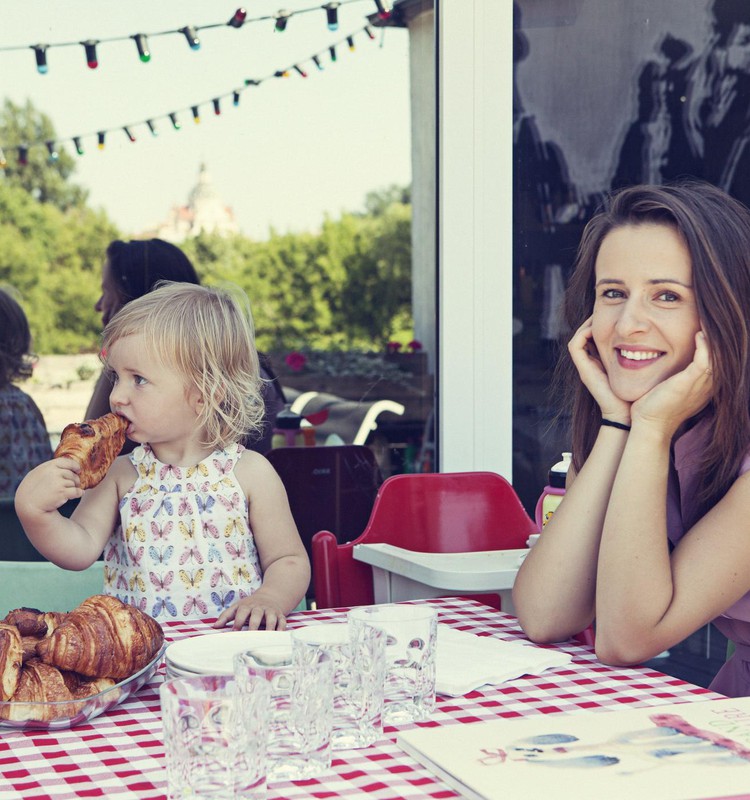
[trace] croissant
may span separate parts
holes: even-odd
[[[67,670],[60,670],[65,685],[74,699],[81,700],[102,692],[115,686],[115,680],[108,678],[104,678],[92,679]]]
[[[36,648],[40,640],[46,636],[49,636],[65,617],[66,613],[56,612],[42,612],[37,609],[22,607],[9,612],[0,624],[6,624],[17,629],[21,638],[23,663],[37,656]],[[6,663],[7,659],[4,655],[0,654],[0,663]]]
[[[11,610],[1,622],[17,627],[22,637],[41,637],[50,634],[66,615],[61,612],[43,612],[37,609],[23,607]]]
[[[43,612],[37,609],[24,607],[10,611],[2,621],[2,623],[17,627],[21,636],[43,636],[46,632],[46,625],[43,618]]]
[[[13,696],[17,689],[19,682],[23,656],[23,647],[21,635],[15,626],[0,622],[0,700],[7,701]]]
[[[30,659],[24,666],[20,674],[17,688],[12,698],[13,702],[3,706],[0,710],[0,714],[7,719],[16,720],[32,719],[46,721],[72,715],[75,711],[75,706],[72,702],[68,705],[42,706],[27,706],[26,703],[63,703],[74,699],[64,680],[61,671],[53,666],[42,663],[39,659]]]
[[[41,637],[33,636],[21,636],[22,648],[22,659],[25,664],[29,659],[38,657],[36,649]]]
[[[158,652],[163,642],[163,632],[160,625],[152,618],[135,607],[126,604],[114,597],[106,595],[94,595],[84,601],[66,616],[62,623],[48,636],[40,640],[36,649],[38,655],[43,662],[93,678],[107,677],[118,680],[130,677],[148,664]]]
[[[97,485],[104,477],[125,443],[126,431],[129,423],[127,419],[113,413],[109,413],[99,418],[81,423],[71,423],[63,429],[60,441],[53,457],[71,457],[80,463],[80,488],[87,489]]]

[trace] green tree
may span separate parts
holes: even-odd
[[[393,204],[411,205],[411,191],[410,187],[393,184],[388,187],[366,193],[364,205],[365,209],[364,215],[371,216],[379,216],[385,213]]]
[[[337,277],[338,283],[327,298],[333,310],[337,329],[348,332],[348,346],[361,346],[374,349],[382,349],[396,327],[402,328],[406,321],[411,322],[410,306],[411,302],[411,208],[400,203],[391,203],[379,216],[357,217],[346,213],[339,221],[327,220],[323,227],[324,253],[319,262],[324,271]]]
[[[7,98],[0,114],[0,147],[4,152],[7,163],[4,170],[5,182],[23,189],[39,202],[52,204],[63,210],[84,205],[87,198],[87,191],[69,181],[75,169],[75,162],[72,156],[56,143],[56,133],[49,117],[35,108],[30,100],[24,105],[17,105]],[[21,164],[19,160],[19,148],[27,148],[27,164]],[[57,157],[52,159],[46,145],[47,141],[52,144]]]
[[[101,263],[106,245],[120,234],[103,212],[78,207],[63,211],[53,205],[37,202],[25,189],[0,182],[0,282],[11,285],[18,290],[31,327],[36,351],[40,353],[71,353],[96,350],[102,321],[93,308],[100,293]]]

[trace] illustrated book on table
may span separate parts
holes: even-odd
[[[720,798],[750,798],[750,697],[708,700],[635,708],[550,714],[408,730],[398,735],[398,745],[464,796],[473,800],[511,800],[519,798],[553,797],[557,800],[628,800],[657,797],[661,800],[701,800]]]

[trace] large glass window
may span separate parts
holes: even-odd
[[[750,201],[750,4],[737,0],[612,0],[514,0],[514,264],[514,484],[528,509],[532,510],[548,469],[569,446],[566,418],[555,418],[560,403],[548,393],[558,345],[569,336],[560,315],[560,303],[582,230],[605,192],[634,183],[664,183],[687,175],[709,180],[745,202]]]

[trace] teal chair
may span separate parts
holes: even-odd
[[[30,544],[16,515],[12,497],[1,497],[0,502],[0,620],[8,611],[22,607],[36,608],[43,611],[69,611],[87,597],[103,592],[103,562],[99,561],[84,571],[71,571],[62,569],[48,561]],[[69,517],[78,502],[72,500],[61,509],[62,513]]]
[[[62,569],[47,561],[0,561],[0,620],[8,611],[22,607],[34,608],[43,611],[70,611],[88,597],[102,593],[104,584],[103,573],[103,563],[99,561],[83,571],[74,571]]]

